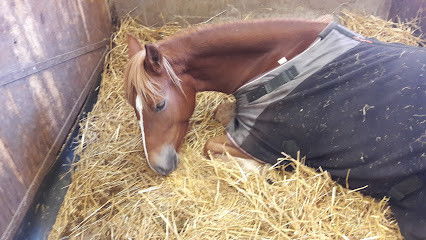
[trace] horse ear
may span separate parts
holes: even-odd
[[[137,53],[143,49],[143,47],[142,45],[136,37],[130,34],[126,35],[128,36],[127,40],[128,44],[128,50],[129,58],[131,58]]]
[[[159,49],[156,45],[152,44],[146,44],[145,47],[146,52],[145,63],[145,68],[148,70],[153,72],[154,73],[159,74],[161,71],[162,58],[162,54],[160,53]]]

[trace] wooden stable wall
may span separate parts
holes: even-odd
[[[0,203],[0,236],[6,239],[11,237],[26,211],[42,179],[52,164],[78,113],[87,95],[88,91],[102,70],[103,60],[112,30],[108,6],[105,0],[36,0],[0,0],[0,7]]]
[[[410,20],[417,18],[419,19],[418,24],[422,30],[417,32],[417,34],[423,33],[424,37],[426,34],[426,0],[392,0],[391,8],[389,14],[389,19],[396,21],[403,20],[401,21]]]
[[[337,13],[343,9],[349,9],[379,16],[383,18],[387,18],[391,6],[392,0],[224,0],[216,1],[206,0],[122,0],[108,0],[111,6],[111,10],[115,19],[120,19],[129,14],[134,17],[138,17],[145,24],[150,26],[154,25],[159,26],[165,22],[176,21],[182,24],[203,22],[220,13],[219,18],[214,18],[225,21],[246,18],[292,17],[313,19],[325,14],[332,14]],[[423,0],[394,0],[392,1],[425,1]]]

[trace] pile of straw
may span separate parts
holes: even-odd
[[[421,33],[421,29],[418,25],[419,21],[418,17],[409,21],[401,22],[401,20],[398,22],[387,21],[377,17],[371,15],[367,16],[359,14],[355,14],[346,10],[343,10],[340,15],[341,24],[345,26],[351,30],[368,37],[375,38],[381,41],[388,42],[395,42],[415,46],[426,46],[426,42],[422,35],[418,35]],[[416,32],[418,34],[413,34]]]
[[[157,41],[180,30],[179,26],[169,25],[156,29],[145,27],[130,19],[123,21],[120,28],[112,37],[112,49],[107,57],[98,101],[93,110],[80,124],[79,146],[77,152],[80,160],[73,164],[72,181],[49,238],[50,239],[244,239],[402,239],[396,223],[392,218],[386,199],[379,201],[362,195],[356,191],[345,189],[332,181],[326,172],[317,172],[299,163],[300,159],[292,160],[296,171],[270,170],[267,174],[268,181],[262,176],[242,172],[238,167],[228,168],[220,160],[204,158],[202,148],[208,138],[223,133],[224,128],[213,119],[213,110],[223,101],[233,101],[230,96],[212,92],[202,93],[197,96],[197,107],[192,119],[190,130],[179,153],[180,161],[177,171],[167,177],[158,176],[150,170],[144,158],[139,127],[133,110],[126,101],[123,94],[123,70],[127,61],[126,34],[131,33],[140,38],[143,43]],[[364,25],[364,20],[347,13],[341,18],[348,27]],[[407,37],[406,30],[397,30],[403,32],[402,38]],[[392,40],[399,38],[392,35]]]

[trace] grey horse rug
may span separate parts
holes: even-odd
[[[425,49],[396,44],[383,43],[375,39],[365,38],[335,23],[331,23],[310,47],[296,57],[274,69],[250,81],[235,92],[236,104],[236,114],[227,127],[227,136],[233,144],[248,155],[256,159],[273,164],[282,156],[281,151],[296,157],[297,150],[306,158],[306,165],[328,171],[335,180],[343,184],[348,175],[350,189],[369,185],[363,192],[376,197],[390,196],[391,205],[400,226],[401,231],[406,239],[426,239],[426,74],[426,53]]]

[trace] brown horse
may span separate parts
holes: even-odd
[[[130,60],[127,66],[125,86],[128,100],[134,108],[141,127],[146,158],[150,167],[155,171],[163,175],[167,175],[176,169],[178,160],[177,151],[187,131],[188,123],[195,107],[195,93],[202,91],[217,91],[230,94],[254,77],[278,66],[278,60],[284,57],[289,60],[303,51],[313,42],[328,23],[322,20],[313,21],[289,19],[245,21],[199,27],[184,32],[172,38],[153,44],[146,44],[144,48],[135,37],[129,35],[128,42]],[[209,151],[214,155],[222,156],[225,151],[236,157],[247,159],[251,158],[237,148],[223,135],[209,140],[205,147],[205,151]],[[246,165],[251,162],[241,162]]]
[[[218,91],[234,95],[236,99],[235,116],[224,120],[223,124],[227,125],[227,135],[212,138],[205,144],[205,151],[226,160],[225,152],[231,154],[245,170],[263,171],[265,163],[275,164],[282,151],[293,156],[300,150],[307,158],[305,164],[311,167],[328,171],[333,178],[352,189],[367,186],[362,192],[377,197],[388,196],[404,237],[408,239],[426,239],[426,126],[425,104],[426,100],[426,53],[425,49],[380,42],[374,39],[368,39],[337,24],[320,21],[314,21],[281,19],[238,22],[196,28],[155,44],[146,44],[144,48],[135,37],[129,36],[128,40],[130,60],[127,66],[125,86],[128,100],[135,109],[141,127],[145,153],[150,167],[159,174],[167,175],[176,169],[178,161],[177,151],[187,130],[188,122],[195,107],[195,93],[201,91]]]

